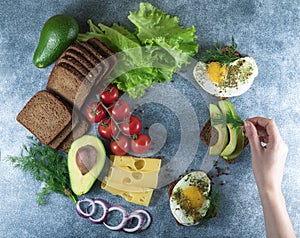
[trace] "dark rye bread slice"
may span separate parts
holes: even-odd
[[[61,57],[57,62],[58,65],[62,63],[69,65],[78,71],[83,77],[89,74],[89,70],[85,68],[82,64],[73,58],[68,57],[70,58]],[[93,76],[91,73],[91,77]]]
[[[82,54],[80,50],[81,49],[79,49],[73,45],[71,45],[61,56],[57,61],[57,65],[60,61],[61,63],[61,59],[65,59],[68,61],[73,61],[75,60],[85,68],[88,70],[89,74],[84,76],[90,76],[86,79],[95,82],[93,77],[97,77],[97,76],[101,70],[102,69],[98,70],[96,67],[97,63],[95,63],[93,59],[92,62],[88,57],[88,56]]]
[[[44,90],[38,92],[29,100],[25,106],[17,116],[17,121],[29,130],[40,142],[44,144],[48,144],[70,123],[72,119],[72,115],[71,108],[66,104],[59,98],[51,93]]]
[[[79,119],[78,114],[76,110],[74,110],[72,114],[72,121],[62,130],[60,134],[53,139],[48,145],[49,146],[54,149],[58,148],[58,147],[66,138],[73,130],[78,124],[79,123]]]
[[[87,42],[93,46],[98,52],[105,57],[105,61],[107,61],[108,62],[110,66],[108,71],[106,73],[106,77],[111,74],[112,71],[115,67],[118,62],[118,59],[115,53],[111,50],[103,43],[97,39],[96,38],[92,38],[87,41]]]
[[[84,79],[83,75],[82,75],[75,69],[67,65],[62,62],[54,66],[51,73],[46,86],[46,89],[58,95],[72,105],[79,109],[83,106],[86,99],[91,90],[93,83],[89,81]],[[76,99],[76,106],[74,104]]]
[[[85,49],[87,48],[85,48],[79,44],[77,43],[78,44],[74,44],[68,47],[70,48],[67,49],[71,49],[74,50],[85,57],[93,66],[94,68],[100,61],[89,51]]]
[[[97,49],[95,49],[92,45],[87,42],[79,42],[80,46],[82,47],[93,55],[99,62],[95,67],[97,69],[99,66],[102,70],[100,74],[99,72],[97,79],[95,83],[95,85],[99,84],[100,81],[104,78],[105,78],[110,69],[110,65],[108,61],[106,61],[104,56],[99,53]]]
[[[67,60],[76,60],[78,62],[89,71],[92,71],[95,66],[91,63],[82,55],[77,51],[69,47],[61,56],[60,58],[65,58]]]
[[[90,128],[90,124],[85,118],[81,117],[80,116],[80,120],[78,124],[74,129],[72,133],[69,134],[63,142],[59,145],[58,149],[59,149],[67,153],[70,147],[74,140],[82,136],[88,132]]]

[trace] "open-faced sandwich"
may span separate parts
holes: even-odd
[[[197,225],[215,216],[217,208],[218,198],[215,193],[212,192],[211,187],[211,181],[208,176],[204,172],[200,171],[194,171],[183,176],[180,180],[173,183],[170,187],[169,193],[170,199],[170,208],[173,215],[177,222],[181,225],[188,226]]]
[[[258,74],[258,69],[254,59],[252,57],[239,55],[241,54],[236,51],[237,45],[232,37],[232,46],[226,46],[222,48],[217,44],[216,51],[212,51],[208,50],[205,56],[201,58],[199,62],[196,65],[193,72],[195,78],[198,83],[204,90],[210,94],[215,96],[224,98],[229,97],[238,96],[246,92],[251,86],[255,78]]]
[[[244,123],[236,113],[233,104],[226,100],[220,100],[217,105],[215,104],[209,104],[210,115],[210,119],[206,123],[202,129],[200,135],[201,140],[207,145],[209,146],[209,154],[214,156],[218,155],[227,161],[227,162],[232,163],[242,152],[248,143],[248,141],[241,127]]]

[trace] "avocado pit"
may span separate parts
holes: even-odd
[[[87,146],[80,147],[77,152],[76,155],[76,163],[82,175],[84,175],[90,171],[94,166],[96,162],[97,157],[97,153],[96,149],[93,146],[89,145],[85,145]]]

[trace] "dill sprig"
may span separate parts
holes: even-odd
[[[14,167],[19,168],[25,172],[29,172],[35,179],[43,183],[43,187],[41,192],[37,193],[37,201],[38,205],[43,205],[46,203],[45,196],[49,194],[51,191],[68,197],[75,203],[77,199],[76,195],[74,195],[69,187],[69,175],[68,170],[67,159],[65,155],[49,147],[44,145],[35,138],[31,136],[27,137],[30,141],[29,145],[24,145],[21,151],[20,156],[10,156],[6,159],[14,165]]]
[[[228,46],[222,47],[220,43],[217,43],[214,50],[206,50],[204,54],[197,59],[205,63],[214,62],[220,62],[220,64],[225,65],[229,64],[234,61],[240,58],[240,54],[237,51],[237,45],[235,41],[233,35],[232,38],[231,46]]]

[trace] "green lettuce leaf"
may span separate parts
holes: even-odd
[[[179,21],[178,17],[172,17],[149,3],[140,3],[140,10],[134,12],[130,12],[129,19],[135,26],[134,33],[128,30],[124,27],[116,23],[109,27],[101,23],[96,26],[91,20],[87,20],[91,31],[84,34],[79,34],[78,41],[86,41],[90,38],[97,38],[118,54],[119,62],[112,73],[113,81],[119,89],[126,92],[133,98],[142,97],[146,88],[151,87],[153,82],[161,82],[170,81],[173,75],[180,67],[189,63],[189,57],[193,56],[198,51],[198,47],[195,41],[196,36],[194,26],[186,29],[179,25]]]
[[[194,27],[184,29],[183,26],[180,26],[178,17],[172,17],[166,14],[162,11],[149,3],[140,3],[140,10],[135,12],[130,12],[129,19],[137,28],[137,36],[140,41],[145,45],[157,45],[162,47],[168,51],[172,50],[176,54],[180,54],[180,58],[175,58],[178,66],[180,66],[187,63],[188,58],[194,55],[198,50],[198,46],[194,40],[196,37],[195,33],[196,31]]]

